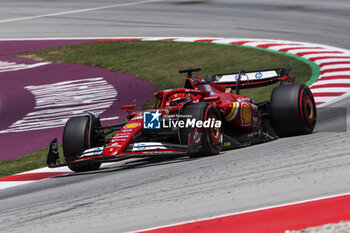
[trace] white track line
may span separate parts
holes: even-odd
[[[32,183],[37,181],[2,181],[1,183],[0,181],[1,186],[0,184],[0,190],[9,188],[18,186],[27,184]]]
[[[15,18],[9,19],[0,20],[0,23],[16,22],[17,21],[29,20],[47,17],[57,16],[71,14],[87,12],[93,11],[106,9],[123,7],[127,6],[131,6],[145,4],[149,3],[165,1],[163,0],[147,0],[143,1],[128,3],[117,4],[99,7],[89,8],[84,9],[76,10],[61,12],[45,14],[32,16]]]
[[[57,173],[64,172],[68,173],[65,175],[73,173],[68,167],[63,167],[53,168],[43,167],[45,168],[41,168],[16,174],[15,175],[35,174],[46,173]],[[44,178],[40,180],[32,180],[12,181],[0,181],[0,190],[1,190],[13,187],[27,184],[37,182],[42,180],[51,179],[49,178]],[[105,163],[101,165],[100,169],[104,169],[115,166],[115,163]]]

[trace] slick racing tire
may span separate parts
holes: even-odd
[[[270,122],[272,127],[276,133],[279,137],[283,137],[299,135],[312,133],[314,129],[317,119],[316,107],[314,99],[312,94],[310,90],[306,85],[302,84],[286,84],[288,85],[277,86],[272,92],[270,102]]]
[[[63,149],[65,160],[69,162],[77,158],[76,156],[85,150],[90,148],[92,137],[90,127],[90,120],[89,116],[80,116],[76,117],[73,117],[68,120],[65,126],[63,136]],[[68,166],[72,171],[79,172],[89,171],[98,169],[102,163],[92,162],[87,162],[85,163],[81,163],[69,165]]]
[[[200,127],[202,128],[192,127],[179,129],[180,135],[181,143],[190,146],[190,151],[194,148],[198,148],[188,154],[191,157],[199,157],[212,155],[216,155],[222,150],[223,146],[223,126],[217,128],[215,127],[206,127],[208,128]],[[217,121],[217,120],[221,121],[220,113],[214,108],[212,104],[202,102],[198,103],[185,105],[181,114],[189,116],[192,116],[188,119],[194,119],[204,121],[211,119]],[[188,118],[184,118],[185,120]]]

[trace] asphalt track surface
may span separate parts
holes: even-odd
[[[335,194],[350,192],[350,138],[348,132],[324,132],[320,130],[337,121],[320,121],[315,134],[304,136],[280,139],[272,142],[223,153],[217,156],[198,159],[180,159],[168,161],[128,163],[117,164],[97,172],[69,175],[0,191],[0,232],[125,232],[206,217],[219,215]],[[22,1],[6,1],[0,9],[0,38],[99,36],[197,36],[271,38],[320,43],[349,49],[349,15],[350,5],[347,0],[330,2],[326,1],[246,1],[242,3],[235,1],[164,1],[107,8],[66,14],[55,13],[122,4],[124,1],[56,1],[52,3]],[[349,99],[344,99],[331,107],[349,107]],[[320,114],[321,119],[326,119],[332,112],[326,111]]]
[[[348,40],[350,27],[349,22],[349,15],[350,5],[348,0],[337,0],[333,1],[321,0],[302,1],[298,0],[285,1],[275,0],[264,1],[260,0],[247,0],[243,1],[231,0],[119,0],[75,0],[74,2],[66,0],[50,1],[33,0],[29,1],[21,0],[3,0],[1,4],[0,27],[0,38],[64,37],[101,36],[179,36],[228,37],[281,39],[297,41],[310,42],[349,48]]]

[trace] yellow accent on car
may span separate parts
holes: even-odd
[[[227,119],[227,120],[231,118],[234,113],[237,106],[236,102],[233,102],[232,108],[230,112],[226,117],[225,115],[225,119]]]
[[[129,129],[138,127],[140,124],[138,123],[131,123],[124,126],[124,127]]]
[[[248,104],[244,104],[242,107],[242,120],[244,125],[246,125],[250,123],[251,113],[250,108]]]

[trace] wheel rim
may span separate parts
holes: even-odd
[[[215,127],[215,125],[214,123],[214,127],[210,127],[206,130],[208,130],[208,139],[209,144],[215,154],[216,153],[221,150],[220,149],[222,145],[223,139],[222,133],[222,129],[221,127],[219,128]],[[207,118],[213,120],[211,121],[215,121],[219,120],[219,117],[214,113],[213,113]]]
[[[196,127],[195,127],[191,129],[189,136],[189,140],[188,144],[191,145],[195,145],[200,143],[201,141],[201,129],[200,129]]]
[[[315,118],[315,106],[310,95],[306,95],[303,102],[303,114],[308,125],[311,126],[312,126],[313,123]]]
[[[209,136],[211,140],[210,140],[215,147],[216,145],[220,144],[221,134],[221,128],[216,128],[215,126],[213,127],[209,127],[208,132],[209,130]],[[215,122],[216,120],[217,122],[218,118],[217,116],[213,114],[210,118],[211,118],[211,120]]]

